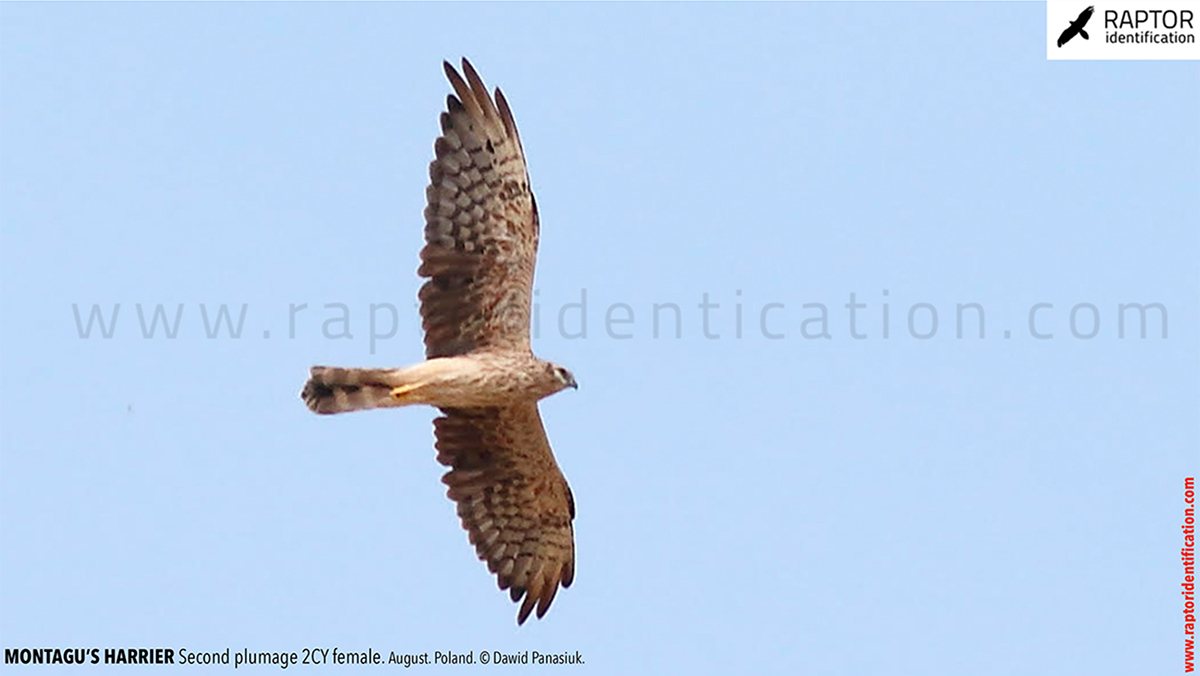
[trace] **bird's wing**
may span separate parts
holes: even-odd
[[[435,141],[435,157],[430,166],[431,181],[427,191],[425,238],[418,275],[429,278],[419,292],[427,358],[452,356],[487,347],[524,351],[529,349],[531,291],[538,240],[538,217],[516,124],[502,93],[497,88],[495,104],[469,61],[462,60],[466,80],[447,62],[444,70],[456,93],[447,97],[447,111],[441,114],[442,135]]]
[[[438,461],[452,469],[443,476],[448,496],[457,503],[457,511],[478,555],[497,576],[500,589],[509,589],[514,603],[525,597],[518,613],[518,624],[523,623],[536,605],[539,619],[547,611],[560,585],[567,588],[574,579],[575,565],[572,521],[576,512],[571,492],[554,459],[536,404],[530,401],[503,408],[473,409],[443,409],[444,416],[434,420]]]

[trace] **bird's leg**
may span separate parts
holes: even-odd
[[[423,381],[421,382],[413,383],[395,387],[391,391],[391,397],[401,403],[417,403],[414,396],[415,392],[424,386],[427,383]]]
[[[430,404],[438,406],[454,402],[446,399],[447,393],[446,383],[448,379],[468,377],[479,369],[474,359],[463,356],[450,358],[435,358],[395,371],[392,377],[387,383],[391,400],[397,405]]]

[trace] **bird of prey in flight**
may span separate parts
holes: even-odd
[[[1057,41],[1057,46],[1060,48],[1077,34],[1086,40],[1090,38],[1084,29],[1094,12],[1094,6],[1087,6],[1079,15],[1060,35]]]
[[[301,395],[310,410],[322,414],[422,404],[438,407],[442,415],[433,421],[438,462],[451,468],[442,478],[480,559],[520,606],[516,620],[521,625],[535,608],[540,619],[547,611],[560,585],[567,588],[575,578],[574,499],[553,455],[538,411],[538,400],[577,384],[569,370],[533,355],[530,339],[531,295],[539,233],[539,217],[516,124],[503,94],[496,88],[494,101],[469,61],[462,60],[463,77],[447,62],[443,67],[453,89],[440,120],[441,136],[436,139],[426,198],[424,238],[417,275],[427,279],[418,293],[427,360],[410,367],[390,369],[313,367]]]

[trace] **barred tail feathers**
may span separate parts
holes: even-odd
[[[406,377],[406,369],[360,369],[316,366],[311,369],[310,377],[300,395],[310,410],[319,414],[331,414],[378,408],[403,406],[407,403],[392,397],[391,393],[394,388],[407,384],[410,379]]]

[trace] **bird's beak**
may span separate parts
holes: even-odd
[[[567,385],[573,389],[578,390],[578,385],[574,378],[573,376]]]

